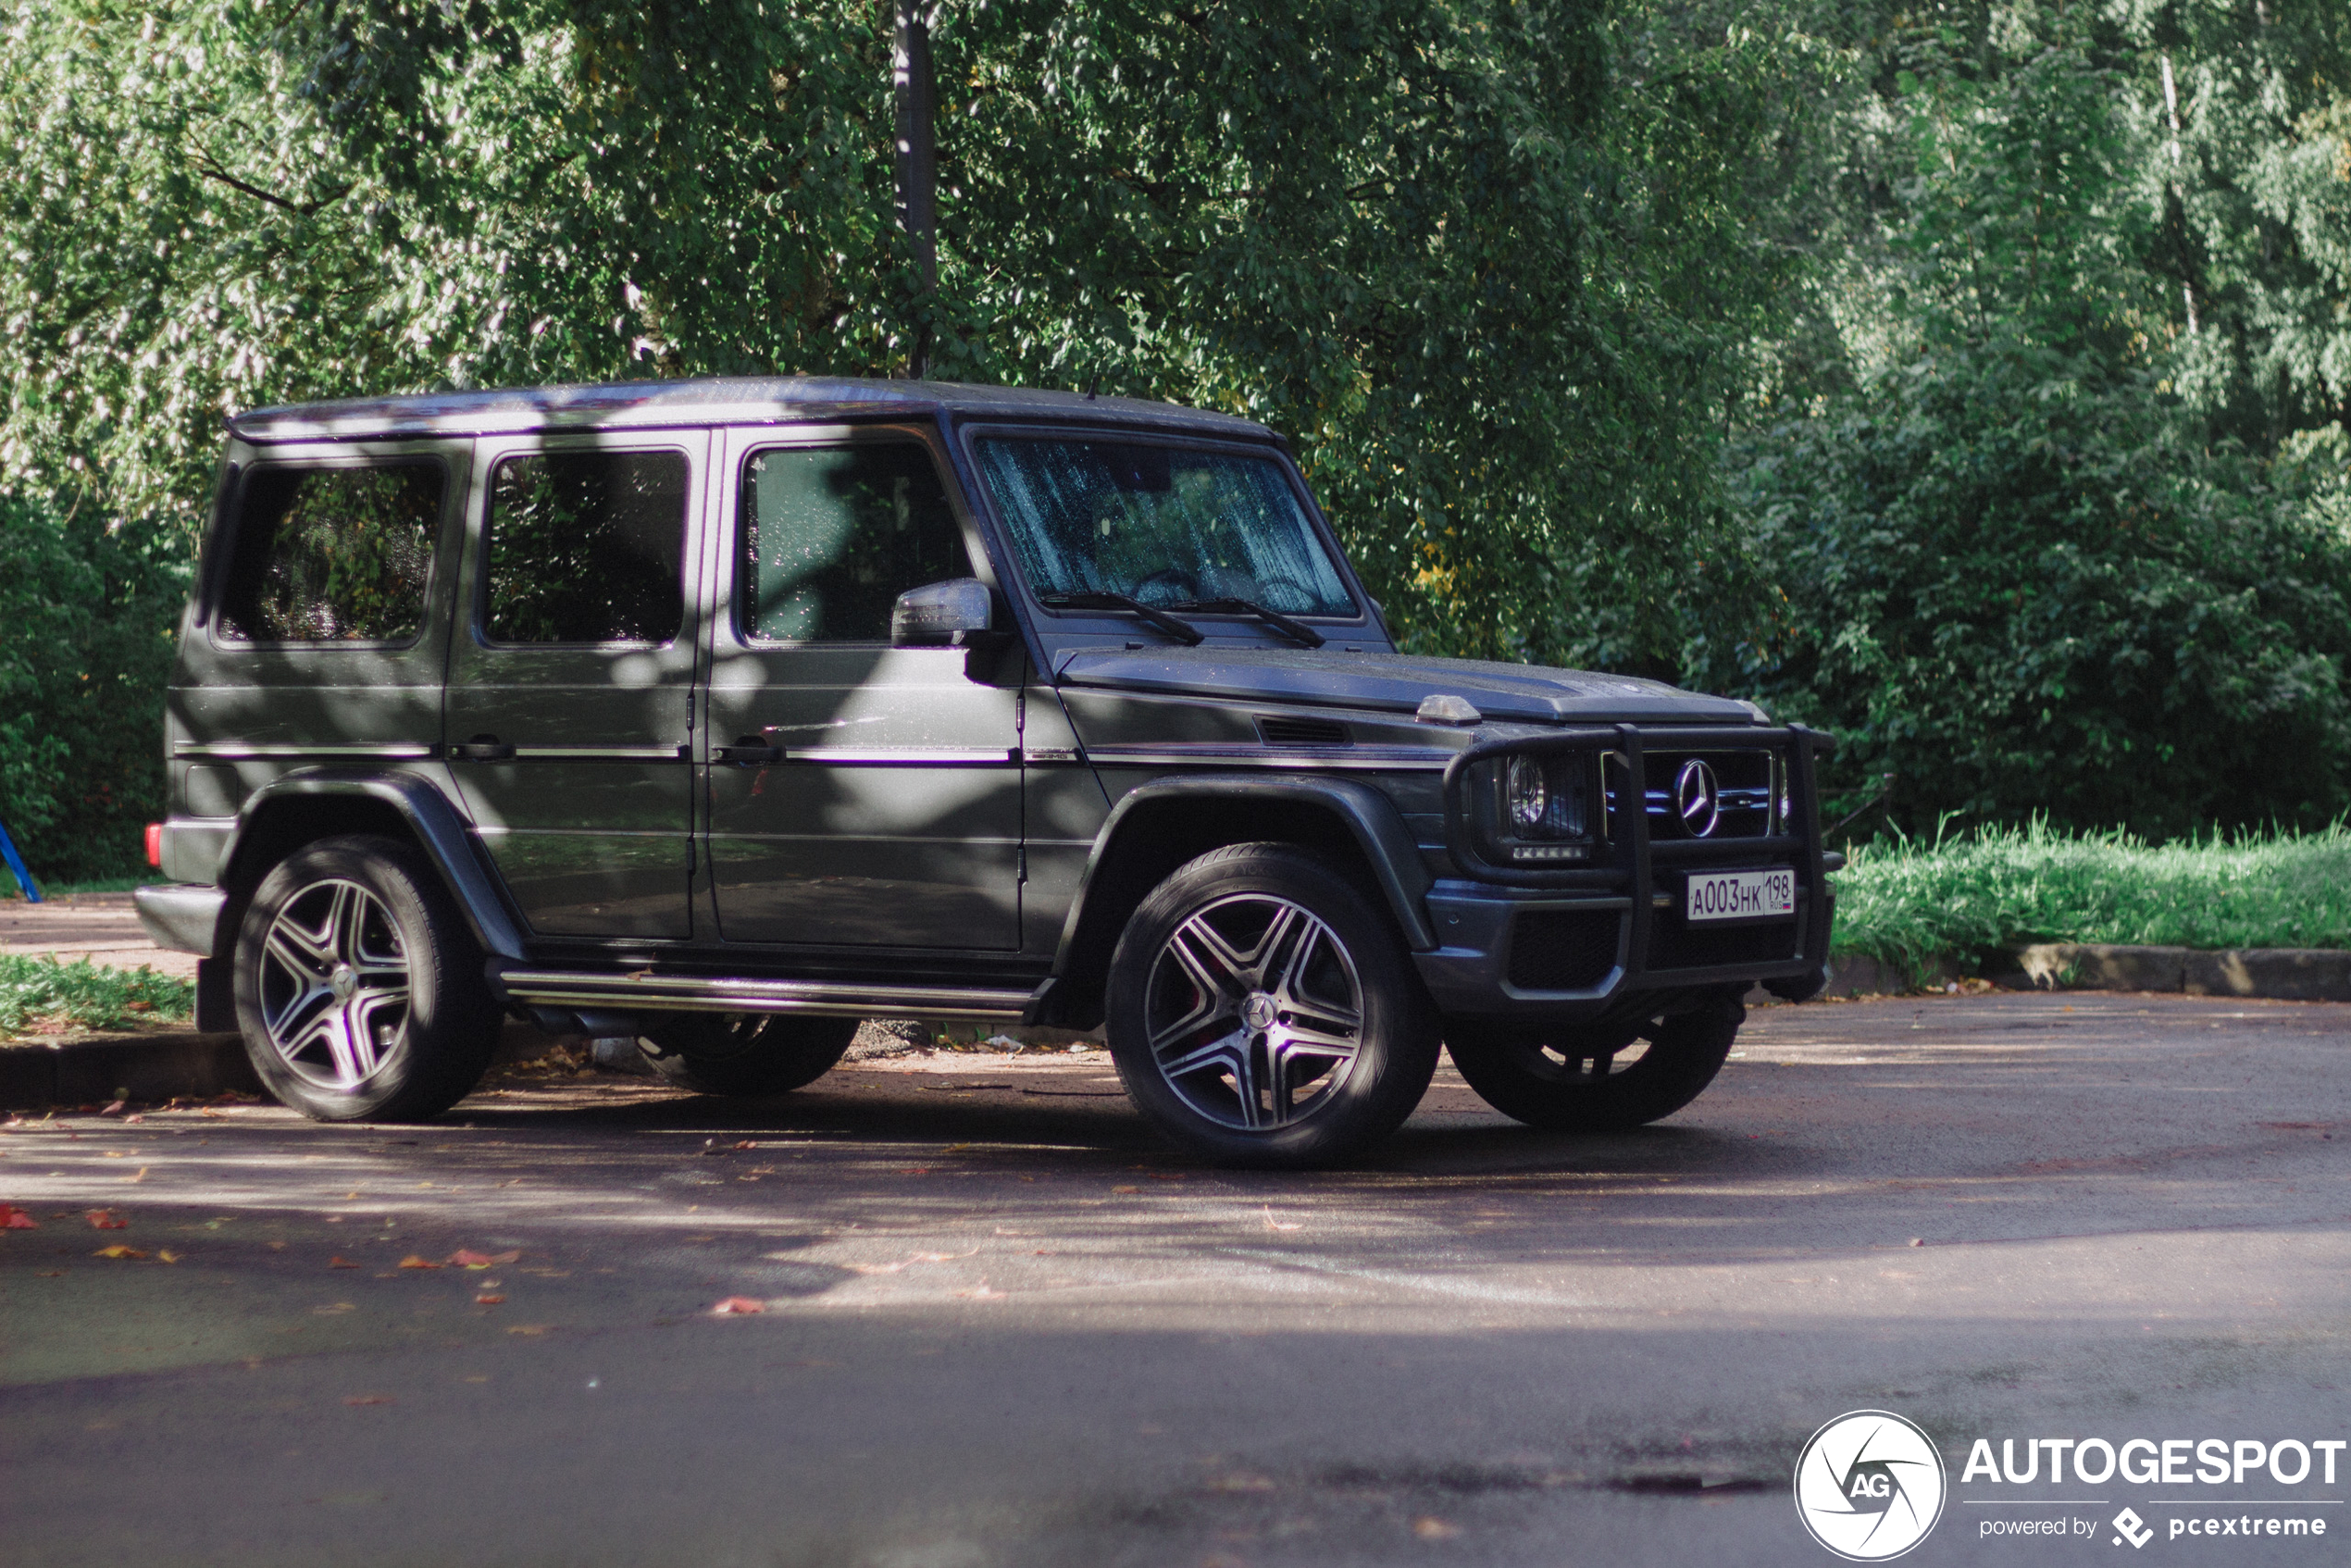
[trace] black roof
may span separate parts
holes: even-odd
[[[1023,418],[1051,417],[1180,429],[1198,434],[1265,439],[1269,429],[1256,421],[1169,404],[1111,396],[1092,398],[1067,392],[927,381],[814,377],[701,379],[394,395],[263,408],[234,416],[228,422],[236,437],[258,442],[329,438],[355,439],[424,433],[469,434],[667,427],[699,423],[756,423],[773,419],[952,417]]]

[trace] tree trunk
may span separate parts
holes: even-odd
[[[896,186],[898,217],[912,244],[921,285],[916,310],[927,317],[937,289],[935,87],[928,32],[928,16],[932,0],[895,0],[896,30],[893,73],[896,116]],[[917,327],[906,370],[911,379],[927,376],[933,331],[927,318]]]

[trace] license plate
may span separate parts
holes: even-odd
[[[1793,869],[1771,869],[1688,875],[1686,885],[1685,918],[1691,925],[1788,919],[1797,914]]]

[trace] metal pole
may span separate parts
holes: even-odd
[[[4,824],[0,824],[0,853],[22,891],[28,902],[45,902],[29,872]]]
[[[896,108],[896,180],[898,217],[911,242],[922,287],[919,308],[928,310],[937,288],[935,86],[927,22],[930,0],[896,0],[896,41],[893,63],[893,81]],[[927,320],[919,329],[909,357],[908,373],[913,380],[926,377],[933,333]]]

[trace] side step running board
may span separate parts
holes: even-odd
[[[1020,1020],[1037,999],[1035,991],[635,974],[622,975],[502,968],[491,980],[509,1001],[549,1007],[626,1010],[807,1014],[862,1017],[936,1016]]]

